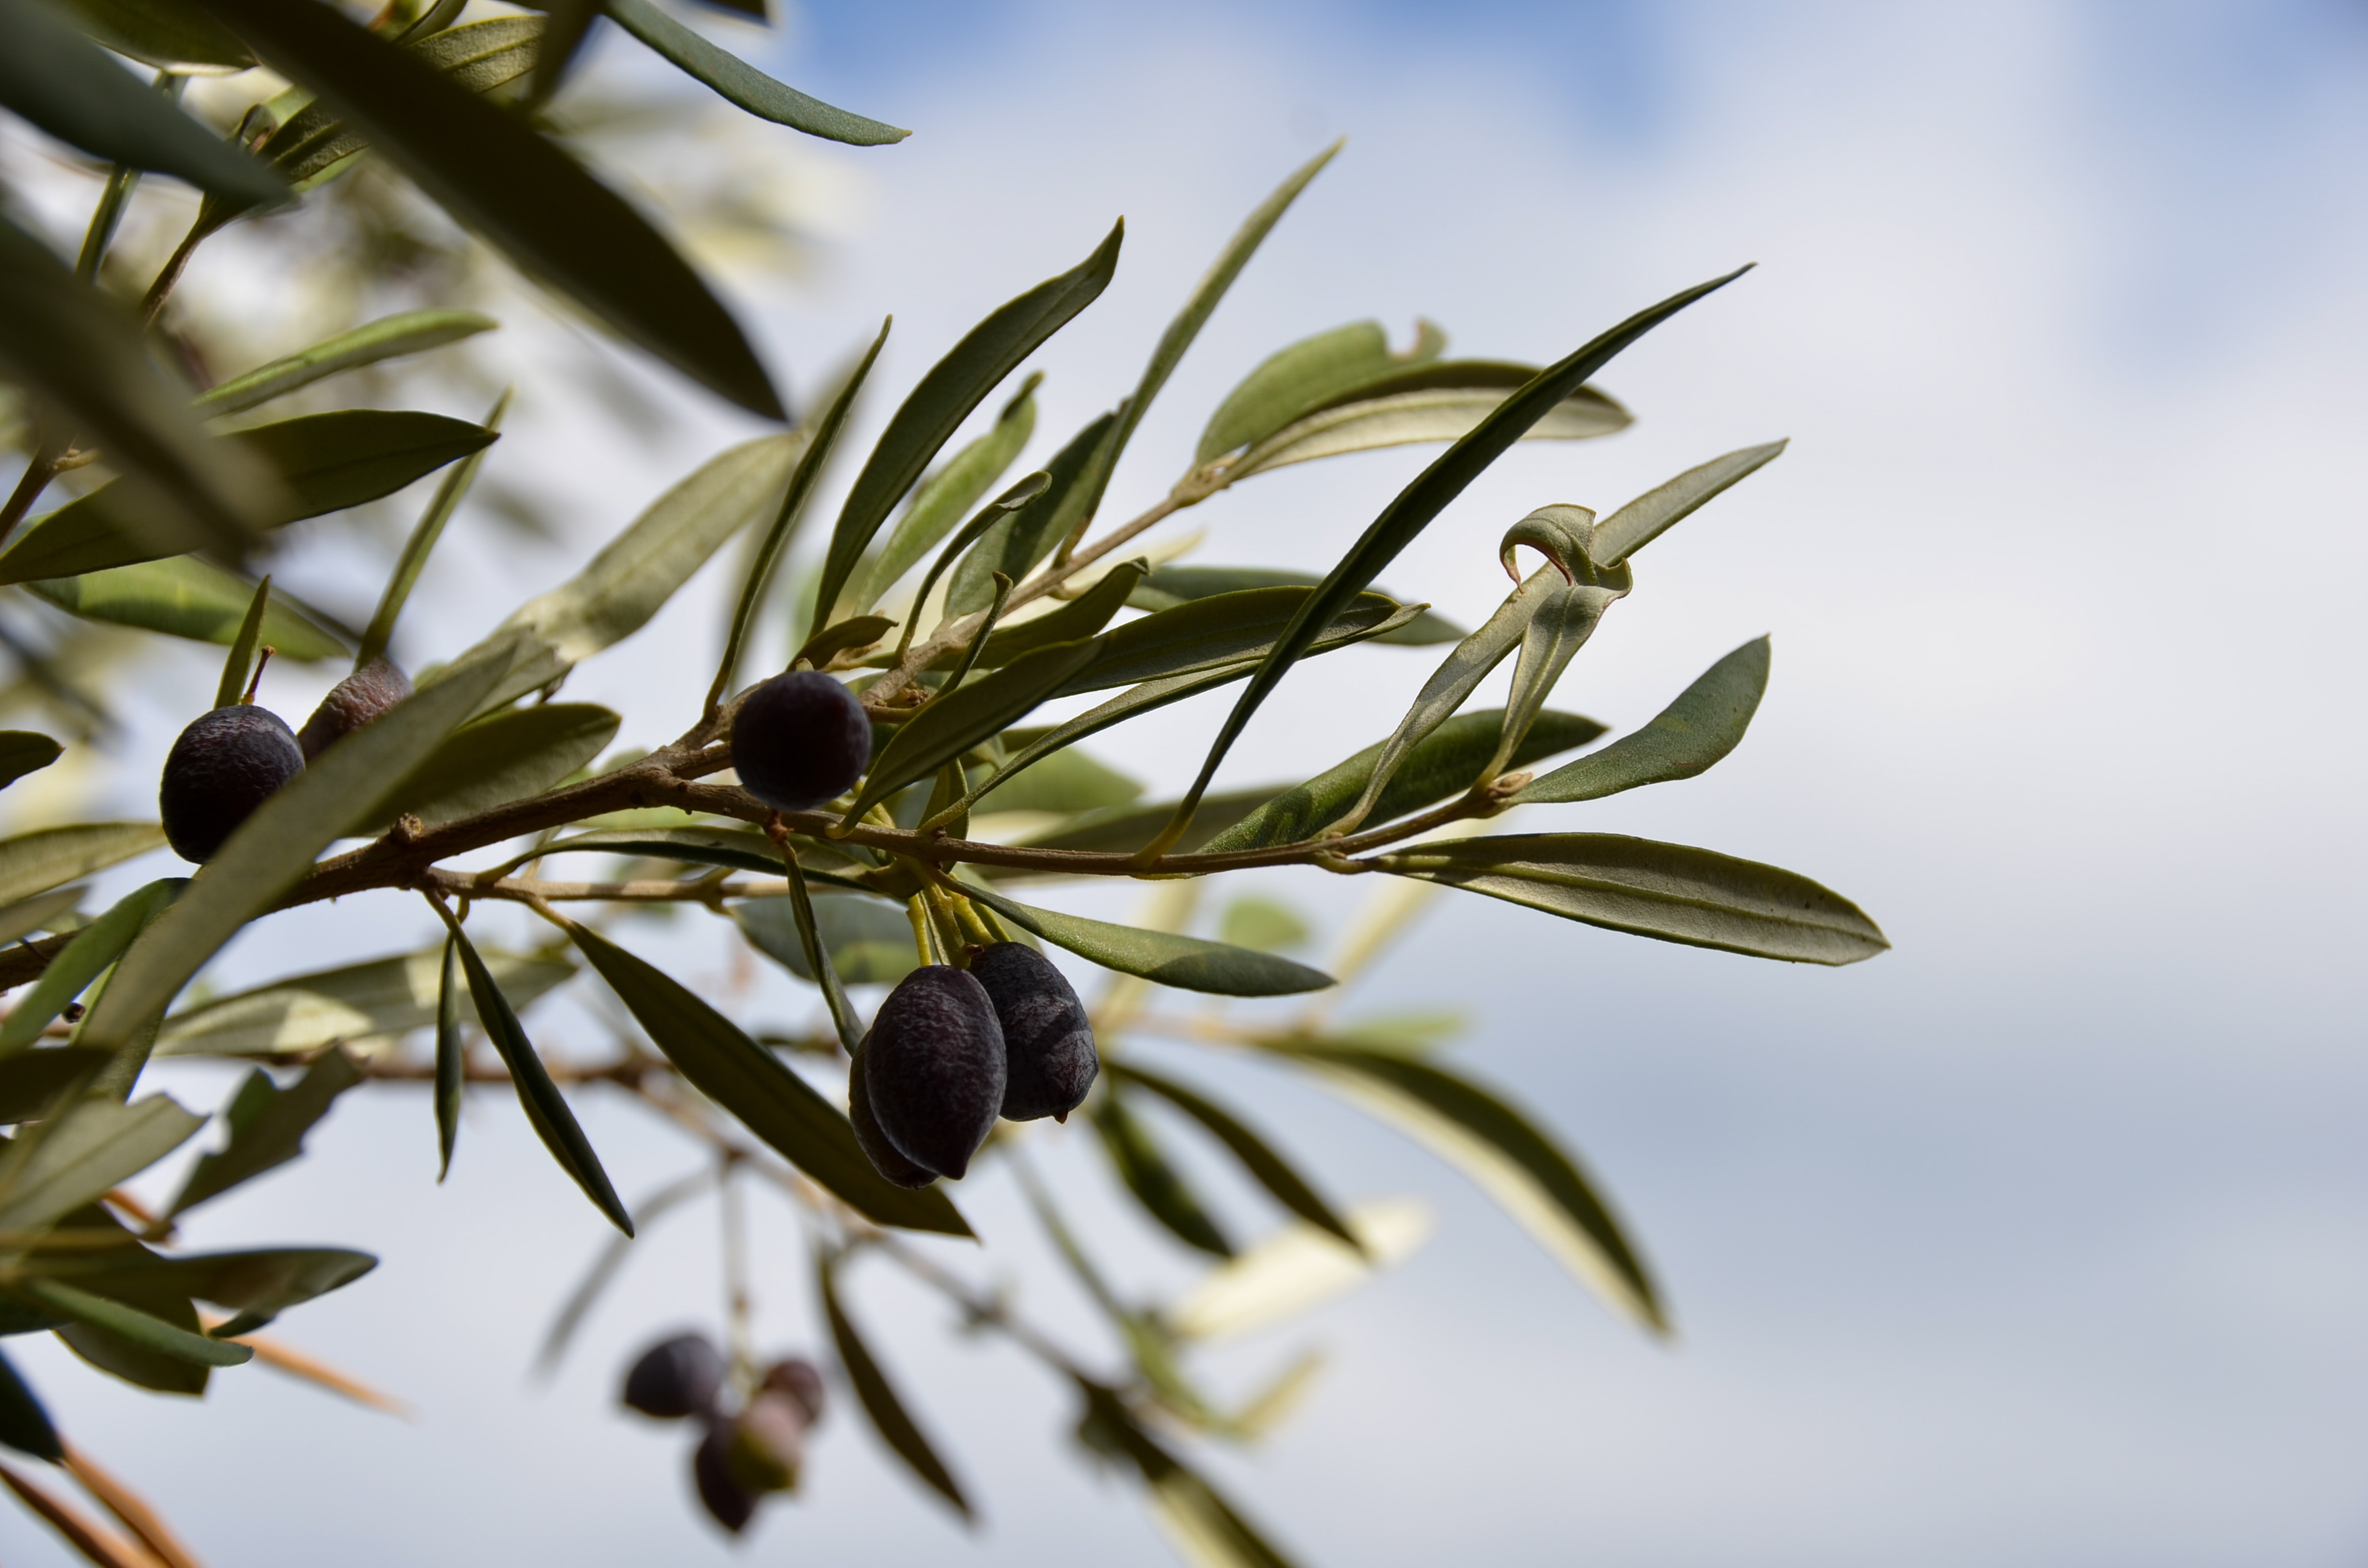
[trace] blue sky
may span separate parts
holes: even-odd
[[[1042,453],[1112,399],[1239,214],[1329,137],[1351,139],[1231,295],[1144,429],[1111,505],[1159,494],[1214,400],[1275,346],[1350,319],[1438,319],[1469,354],[1547,360],[1642,304],[1748,259],[1760,269],[1634,348],[1602,377],[1640,415],[1616,441],[1514,453],[1389,574],[1468,622],[1493,603],[1500,528],[1545,500],[1610,506],[1706,456],[1782,434],[1788,456],[1656,546],[1560,699],[1628,728],[1737,642],[1772,632],[1776,679],[1748,744],[1712,776],[1588,807],[1586,826],[1696,842],[1801,869],[1863,903],[1898,949],[1849,971],[1798,971],[1574,929],[1474,900],[1440,906],[1366,1002],[1471,1006],[1461,1059],[1563,1128],[1634,1221],[1676,1302],[1680,1341],[1657,1348],[1608,1315],[1455,1176],[1314,1095],[1245,1067],[1172,1056],[1289,1134],[1341,1192],[1424,1196],[1441,1230],[1406,1268],[1312,1322],[1217,1362],[1235,1387],[1315,1339],[1332,1358],[1310,1403],[1257,1460],[1216,1468],[1307,1563],[2328,1564],[2368,1551],[2368,1061],[2360,1023],[2362,549],[2368,15],[2354,4],[1133,6],[812,6],[765,59],[803,87],[916,130],[898,149],[780,153],[838,198],[812,277],[755,299],[749,314],[801,395],[894,310],[882,384],[901,392],[985,309],[1082,256],[1120,211],[1130,226],[1119,282],[1045,353]],[[302,1178],[264,1182],[199,1240],[338,1236],[387,1255],[377,1277],[289,1322],[290,1335],[404,1392],[425,1414],[404,1426],[251,1377],[194,1411],[114,1391],[51,1357],[33,1369],[94,1449],[149,1487],[216,1561],[727,1561],[681,1505],[677,1453],[606,1408],[613,1368],[655,1330],[712,1315],[707,1221],[658,1233],[548,1392],[520,1377],[541,1316],[602,1234],[513,1116],[486,1106],[448,1188],[428,1187],[424,1104],[341,1108]],[[744,1559],[1052,1564],[1161,1560],[1133,1502],[1061,1459],[1065,1407],[1012,1361],[949,1336],[936,1309],[872,1281],[865,1305],[987,1503],[989,1528],[965,1542],[843,1418],[821,1449],[807,1501],[769,1522]],[[1209,508],[1201,561],[1328,561],[1416,467],[1403,453],[1293,471]],[[528,398],[513,437],[597,537],[737,426],[703,407],[656,451]],[[1226,778],[1301,778],[1386,732],[1423,665],[1383,649],[1349,656],[1327,702],[1253,727]],[[570,686],[655,736],[710,642],[690,602]],[[413,653],[437,657],[563,567],[457,531]],[[629,1191],[679,1173],[686,1151],[594,1103],[591,1128]],[[1187,777],[1218,714],[1186,704],[1147,730],[1127,761],[1162,786]],[[768,1340],[814,1335],[787,1224],[758,1287]],[[310,932],[361,953],[427,939],[424,923],[355,903]],[[1132,1281],[1180,1282],[1193,1266],[1079,1199]],[[964,1198],[1014,1256],[1032,1256],[1008,1190]],[[290,967],[260,935],[224,959],[225,983]],[[0,1515],[0,1557],[59,1562],[29,1525]],[[1268,890],[1335,913],[1337,879],[1277,877]],[[1032,1304],[1089,1333],[1085,1309],[1049,1287]],[[1127,898],[1098,890],[1070,906],[1122,915]],[[1238,1215],[1263,1212],[1208,1165]]]

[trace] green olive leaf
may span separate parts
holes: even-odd
[[[195,66],[240,71],[256,64],[255,57],[237,38],[190,0],[67,0],[80,30],[108,49],[155,67]]]
[[[542,792],[592,761],[608,746],[621,724],[618,713],[593,704],[552,702],[495,712],[456,730],[413,767],[370,816],[357,823],[356,833],[371,831],[397,815],[410,814],[431,825],[469,816]]]
[[[1261,362],[1219,405],[1201,435],[1193,457],[1196,467],[1261,441],[1304,415],[1331,404],[1360,386],[1435,359],[1445,347],[1445,335],[1426,321],[1417,323],[1416,341],[1402,354],[1393,354],[1381,324],[1366,320],[1297,341]]]
[[[56,1278],[38,1276],[22,1280],[15,1289],[18,1294],[65,1317],[101,1329],[141,1348],[210,1367],[243,1365],[256,1354],[248,1346],[215,1339],[175,1325],[147,1312],[67,1284]]]
[[[1157,1096],[1197,1122],[1227,1148],[1250,1176],[1287,1210],[1357,1249],[1361,1244],[1340,1215],[1284,1157],[1232,1113],[1190,1086],[1127,1062],[1111,1061],[1106,1068],[1117,1083],[1129,1085]]]
[[[844,1306],[836,1284],[836,1259],[824,1255],[816,1259],[818,1290],[837,1354],[868,1418],[888,1446],[923,1481],[969,1522],[974,1516],[957,1482],[906,1409]]]
[[[417,412],[349,410],[290,419],[221,438],[251,453],[279,475],[286,501],[262,519],[273,527],[346,509],[394,493],[433,471],[490,446],[495,435],[469,422]],[[0,585],[67,577],[186,552],[207,545],[208,540],[176,527],[154,486],[117,479],[41,517],[0,552]]]
[[[1042,648],[958,688],[943,692],[898,730],[879,755],[845,820],[852,827],[872,805],[906,786],[934,774],[941,766],[1021,719],[1041,703],[1062,691],[1096,659],[1099,639],[1055,644]]]
[[[1598,799],[1645,785],[1695,777],[1719,762],[1741,742],[1766,688],[1770,653],[1769,638],[1762,637],[1738,647],[1712,666],[1647,725],[1604,748],[1532,781],[1514,797],[1515,803],[1575,801]]]
[[[655,53],[732,104],[757,117],[824,139],[857,146],[888,145],[905,140],[911,132],[834,107],[773,79],[686,27],[648,0],[601,0],[600,9]]]
[[[1457,440],[1478,428],[1510,395],[1503,389],[1440,387],[1365,398],[1309,415],[1263,440],[1223,471],[1226,483],[1302,462],[1406,444]],[[1547,410],[1523,431],[1520,439],[1588,439],[1617,433],[1632,422],[1632,416],[1616,402],[1589,387],[1581,387]]]
[[[1219,994],[1247,996],[1292,994],[1324,989],[1334,983],[1329,975],[1278,956],[1178,934],[1134,928],[1024,905],[987,888],[965,882],[965,893],[1035,936],[1107,968],[1174,988]]]
[[[1321,580],[1317,574],[1290,569],[1167,564],[1153,569],[1131,596],[1128,607],[1151,611],[1166,609],[1187,602],[1246,589],[1280,586],[1315,587]],[[1427,609],[1408,624],[1374,640],[1398,645],[1428,645],[1458,642],[1466,634],[1443,617]],[[1372,591],[1395,600],[1399,597],[1376,583]]]
[[[208,1056],[273,1060],[304,1060],[333,1045],[370,1047],[438,1024],[442,1013],[441,945],[413,952],[287,978],[179,1010],[165,1017],[154,1049],[156,1056]],[[576,972],[561,950],[531,956],[483,949],[479,960],[515,1008],[526,1008]]]
[[[165,844],[162,827],[151,823],[95,823],[38,830],[0,840],[0,903],[12,903],[64,884],[158,847]]]
[[[965,615],[983,608],[993,597],[992,577],[998,573],[1019,583],[1060,543],[1075,518],[1082,486],[1090,482],[1090,467],[1117,423],[1116,414],[1105,414],[1093,420],[1056,454],[1045,469],[1045,487],[985,529],[956,567],[945,596],[948,615]]]
[[[480,313],[459,310],[433,309],[404,312],[374,321],[223,381],[195,399],[190,407],[202,417],[215,417],[246,411],[344,371],[443,347],[496,328],[499,323]]]
[[[842,508],[817,585],[813,624],[824,625],[889,511],[912,486],[969,414],[1035,349],[1100,295],[1114,273],[1124,227],[1121,222],[1082,264],[1004,304],[975,327],[926,375],[898,410],[859,475]]]
[[[911,500],[882,550],[859,571],[840,597],[839,611],[871,607],[955,528],[1017,459],[1032,434],[1038,414],[1033,393],[1043,379],[1039,371],[1026,378],[1019,392],[1008,401],[990,430],[964,446],[955,456],[915,488]]]
[[[186,554],[73,576],[30,582],[22,585],[54,606],[84,619],[131,627],[199,642],[228,644],[236,637],[252,599],[252,586],[237,575],[199,558]],[[349,648],[338,634],[304,616],[276,595],[266,612],[260,640],[273,647],[278,657],[306,663],[345,656]]]
[[[1733,452],[1691,470],[1622,506],[1598,528],[1593,543],[1594,557],[1600,565],[1611,567],[1622,562],[1653,539],[1748,475],[1782,454],[1789,441],[1782,440]]]
[[[1221,1259],[1235,1256],[1235,1246],[1189,1183],[1166,1154],[1149,1127],[1134,1115],[1115,1085],[1096,1098],[1088,1117],[1117,1175],[1145,1212],[1181,1242]]]
[[[157,1162],[193,1135],[206,1121],[159,1094],[128,1105],[104,1096],[80,1098],[63,1113],[17,1136],[0,1160],[0,1233],[39,1232]]]
[[[1839,965],[1872,958],[1890,946],[1878,927],[1853,903],[1795,873],[1698,848],[1613,835],[1565,834],[1494,836],[1417,846],[1375,858],[1380,869],[1492,896],[1584,923],[1657,939],[1789,961]]]
[[[100,916],[74,933],[63,950],[51,960],[31,989],[21,997],[0,1026],[0,1056],[21,1052],[37,1041],[43,1030],[128,948],[134,937],[189,884],[187,879],[173,878],[153,881],[125,896]]]
[[[283,1090],[261,1069],[253,1070],[224,1110],[230,1136],[223,1149],[200,1156],[165,1213],[169,1218],[302,1154],[303,1136],[327,1113],[336,1096],[362,1081],[353,1059],[341,1050],[333,1049],[314,1061],[298,1082]]]
[[[51,738],[33,731],[0,731],[0,788],[51,765],[63,755],[63,747]]]

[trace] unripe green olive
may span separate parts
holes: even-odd
[[[1063,972],[1039,953],[1020,943],[990,944],[972,959],[968,972],[983,985],[995,1008],[1007,1047],[1007,1085],[999,1114],[1008,1119],[1027,1120],[1050,1116],[1062,1119],[1084,1101],[1099,1074],[1099,1061],[1087,1010]]]
[[[807,1419],[803,1408],[791,1393],[761,1391],[750,1401],[746,1408],[727,1424],[725,1458],[733,1477],[746,1492],[757,1494],[794,1491],[798,1483]]]
[[[248,704],[231,704],[205,712],[182,731],[169,753],[160,780],[159,811],[169,845],[184,858],[199,864],[211,859],[253,812],[304,767],[304,756],[284,721],[268,710]]]
[[[901,980],[879,1010],[860,1060],[871,1112],[889,1144],[914,1165],[944,1176],[959,1178],[992,1129],[1004,1100],[1007,1074],[1005,1040],[991,1001],[980,983],[963,971],[943,964],[916,968]]]
[[[762,802],[779,811],[809,811],[847,792],[869,767],[872,727],[858,699],[844,683],[812,670],[787,673],[762,683],[748,693],[734,715],[731,732],[732,757],[743,788]]]

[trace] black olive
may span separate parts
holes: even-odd
[[[908,972],[882,1005],[860,1060],[871,1112],[890,1144],[916,1166],[957,1179],[991,1131],[1003,1103],[1007,1074],[1005,1041],[992,1003],[981,983],[961,969],[929,964]]]
[[[670,1419],[710,1414],[723,1385],[726,1369],[721,1352],[703,1335],[686,1333],[649,1346],[628,1371],[620,1396],[623,1404],[650,1416]]]
[[[199,864],[212,858],[256,809],[303,769],[304,758],[294,736],[278,714],[254,705],[232,704],[211,710],[185,727],[168,755],[160,783],[159,811],[169,845],[184,858]]]
[[[412,695],[413,687],[406,675],[391,661],[381,656],[336,684],[298,732],[297,740],[308,763],[336,742],[375,719]]]
[[[907,1160],[887,1139],[871,1110],[864,1067],[869,1036],[851,1062],[848,1079],[849,1119],[859,1146],[880,1175],[894,1185],[913,1189],[924,1187],[936,1179],[936,1174]]]
[[[735,1479],[729,1459],[730,1437],[728,1423],[712,1423],[692,1455],[692,1475],[700,1501],[711,1516],[728,1531],[735,1535],[745,1528],[756,1512],[757,1498]]]
[[[772,677],[748,693],[734,716],[731,735],[733,757],[742,787],[762,802],[779,811],[809,811],[847,792],[870,766],[871,725],[856,696],[842,683],[816,671],[798,671]]]
[[[1019,942],[989,944],[971,960],[969,971],[989,994],[1004,1035],[1008,1059],[1007,1085],[999,1114],[1008,1119],[1027,1120],[1050,1116],[1062,1119],[1084,1101],[1099,1074],[1099,1062],[1087,1010],[1062,971],[1039,953]]]

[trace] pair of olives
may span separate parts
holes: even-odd
[[[850,1118],[860,1144],[883,1178],[915,1188],[940,1176],[960,1178],[997,1119],[1062,1119],[1082,1103],[1099,1074],[1099,1062],[1086,1010],[1069,983],[1053,964],[1027,946],[1005,941],[977,950],[967,970],[933,964],[908,972],[885,1000],[853,1060],[849,1083]]]
[[[212,709],[184,728],[168,755],[160,782],[160,816],[170,846],[181,858],[199,864],[211,859],[256,810],[333,744],[412,695],[411,682],[400,668],[381,656],[338,683],[297,733],[271,710],[244,701]]]
[[[820,1420],[825,1404],[822,1375],[810,1360],[791,1357],[772,1363],[737,1410],[727,1409],[727,1366],[722,1354],[705,1335],[686,1333],[652,1346],[629,1369],[620,1398],[628,1407],[658,1419],[698,1418],[706,1428],[691,1460],[693,1483],[704,1508],[727,1530],[736,1535],[748,1525],[764,1495],[796,1490],[806,1432]]]

